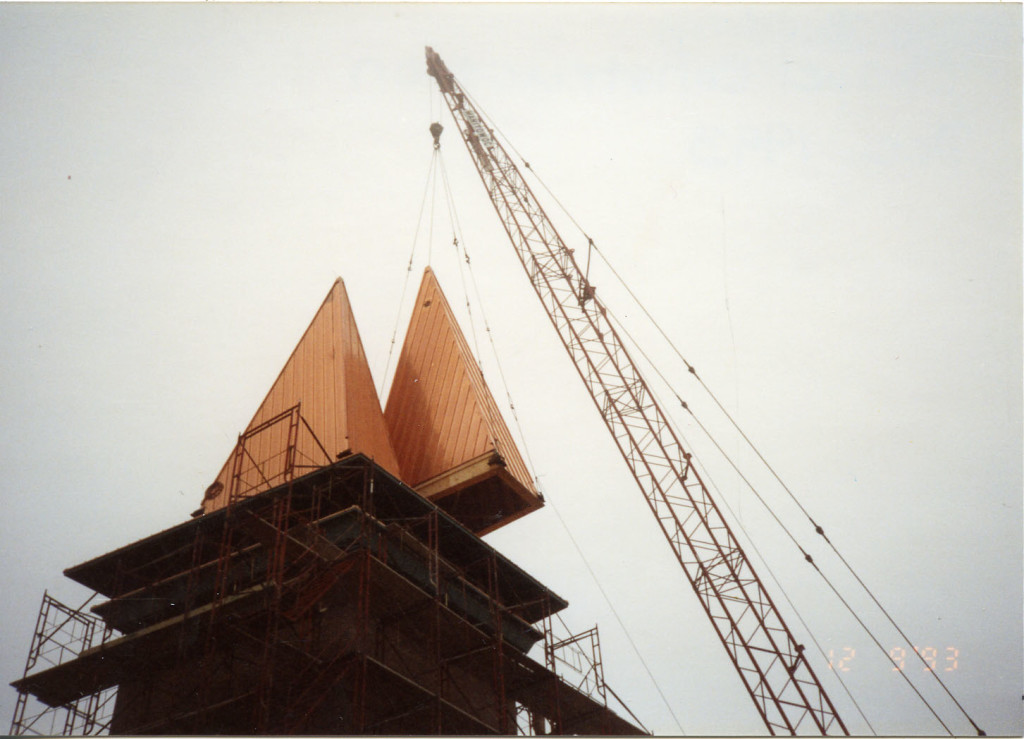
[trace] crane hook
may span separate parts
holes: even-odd
[[[443,126],[438,122],[431,123],[430,130],[434,140],[434,150],[439,149],[440,145],[440,136],[443,130]]]

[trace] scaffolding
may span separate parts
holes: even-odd
[[[83,611],[88,602],[75,610],[44,592],[22,680],[27,679],[30,673],[56,666],[75,659],[95,645],[104,643],[115,634],[101,619]],[[96,735],[108,731],[116,689],[108,688],[78,696],[58,706],[51,706],[35,698],[29,690],[19,690],[10,730],[11,735]]]
[[[579,635],[554,637],[551,620],[568,604],[437,507],[361,454],[349,455],[308,472],[296,460],[293,444],[304,424],[298,406],[272,420],[289,426],[287,448],[275,458],[273,474],[258,474],[276,485],[252,496],[231,489],[227,506],[67,570],[66,575],[109,598],[87,612],[69,609],[46,595],[23,679],[13,683],[20,695],[11,734],[31,734],[39,718],[26,709],[30,700],[47,707],[39,714],[64,715],[38,733],[187,734],[644,734],[608,707],[596,627]],[[238,471],[259,463],[247,453],[248,436],[240,436],[232,488],[253,476]],[[544,664],[527,656],[533,646],[544,643]]]

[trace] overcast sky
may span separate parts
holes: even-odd
[[[442,154],[482,302],[470,322],[441,189],[437,189],[432,233],[417,224],[432,158],[429,124],[441,114],[435,82],[425,74],[423,47],[431,44],[594,241],[920,649],[932,648],[939,675],[989,734],[1022,733],[1021,288],[1021,5],[1,5],[0,9],[0,393],[4,568],[0,568],[0,678],[20,677],[43,589],[74,605],[90,594],[62,577],[63,569],[185,520],[194,510],[337,275],[344,278],[375,378],[382,383],[395,322],[404,330],[421,270],[430,261],[471,339],[476,328],[486,375],[504,407],[505,391],[481,324],[485,314],[539,483],[550,505],[487,539],[571,603],[564,617],[576,629],[600,625],[606,680],[657,733],[762,733],[755,712],[522,273],[446,112]],[[874,730],[882,735],[943,732],[702,433],[667,404],[734,516],[738,532],[802,641],[808,640],[783,591],[825,649],[844,659],[842,675]],[[597,259],[590,275],[599,292],[888,649],[904,647],[702,391]],[[953,732],[971,728],[918,664],[907,671]],[[871,733],[820,654],[814,666],[854,733]],[[559,215],[558,226],[579,256],[587,251],[578,230]],[[9,721],[16,696],[0,689],[0,721]],[[400,301],[414,244],[414,270]]]

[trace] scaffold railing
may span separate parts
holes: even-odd
[[[577,690],[600,701],[602,705],[607,706],[607,693],[601,657],[599,634],[597,625],[580,633],[571,634],[561,617],[556,614],[555,619],[567,636],[559,637],[550,630],[546,632],[545,651],[547,667]]]
[[[62,664],[79,657],[82,653],[111,639],[117,633],[97,617],[84,611],[95,595],[76,609],[66,605],[44,592],[24,672],[24,677]],[[64,735],[95,735],[107,733],[112,715],[116,688],[109,688],[81,696],[60,706],[51,706],[39,700],[23,689],[19,691],[10,731],[11,735],[32,735],[41,736]]]

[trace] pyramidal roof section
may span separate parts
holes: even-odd
[[[388,437],[381,407],[343,282],[338,278],[248,425],[203,502],[204,513],[225,506],[232,490],[236,496],[254,495],[280,483],[288,465],[288,448],[294,446],[293,473],[297,476],[334,461],[340,453],[347,451],[364,453],[397,477],[400,472],[396,457]],[[298,405],[299,413],[288,412]]]
[[[393,447],[401,463],[404,481],[414,486],[490,452],[498,451],[507,471],[532,495],[537,494],[528,471],[432,270],[428,266],[424,274],[385,408],[385,417]]]

